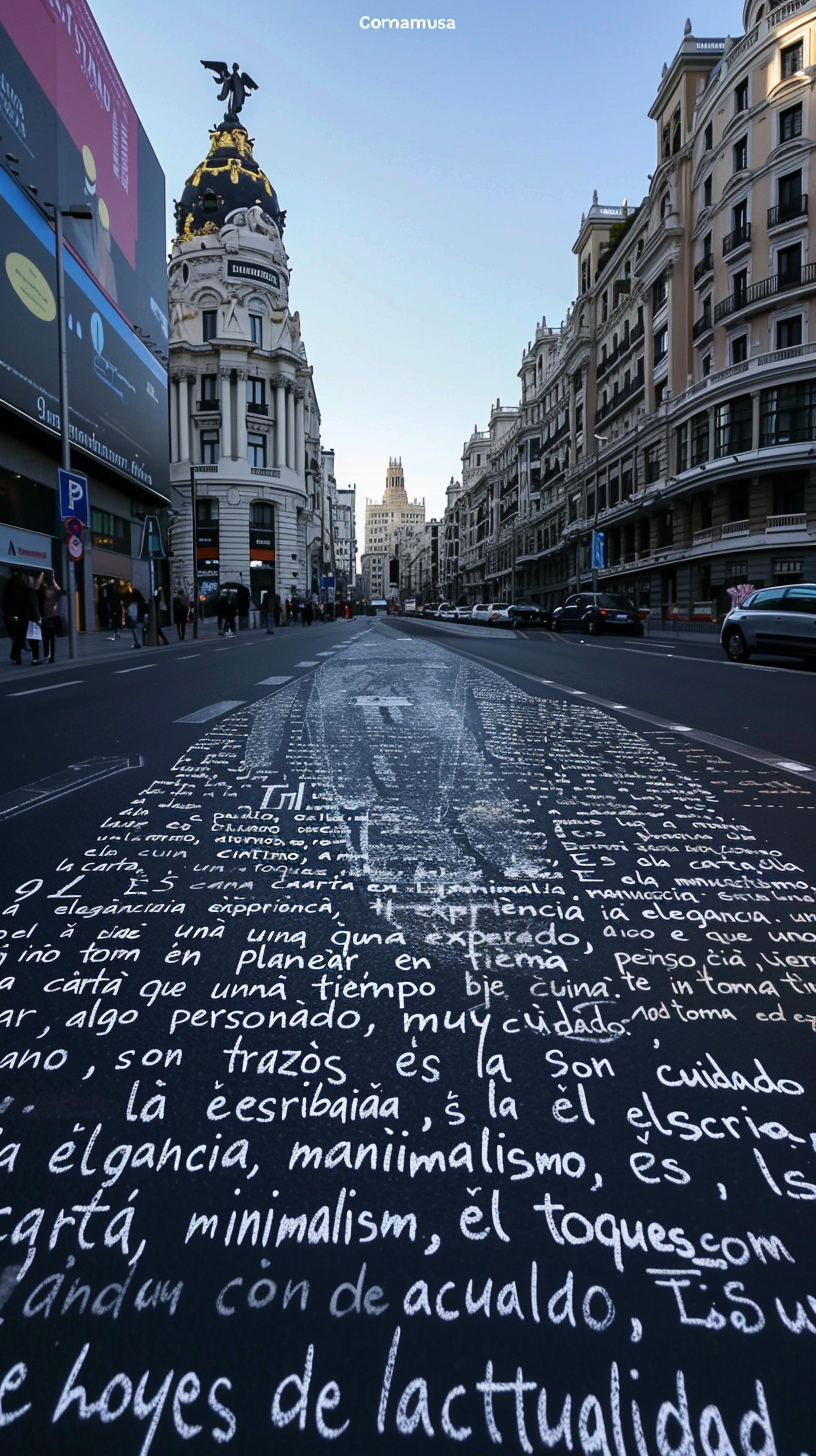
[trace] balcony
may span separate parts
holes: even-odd
[[[198,413],[218,413],[220,410],[220,400],[216,397],[209,397],[197,400],[196,409]]]
[[[267,417],[269,408],[268,404],[260,402],[247,402],[247,413],[256,416],[260,416]]]
[[[788,514],[767,516],[766,521],[766,530],[768,532],[807,531],[807,515],[803,512]]]
[[[816,264],[810,262],[794,272],[774,275],[731,295],[715,306],[714,317],[716,323],[745,308],[781,293],[812,284],[816,279]]]
[[[723,257],[727,256],[743,245],[750,243],[751,237],[751,224],[748,222],[736,228],[723,239]]]
[[[715,539],[715,528],[709,527],[693,532],[692,543],[694,547],[712,543]]]
[[[706,309],[701,318],[696,321],[693,326],[692,335],[693,341],[696,343],[702,336],[711,331],[713,326],[711,313],[710,309]]]
[[[767,225],[769,230],[778,227],[807,215],[808,211],[808,195],[805,193],[769,209],[767,215]]]
[[[750,534],[750,521],[746,519],[723,524],[721,530],[722,538],[736,537],[743,536]]]
[[[713,254],[709,252],[695,265],[693,277],[695,286],[697,286],[704,277],[713,270],[714,263]]]

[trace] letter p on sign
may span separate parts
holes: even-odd
[[[76,472],[60,469],[58,473],[61,519],[64,521],[71,517],[79,519],[86,528],[90,523],[88,480],[85,476]]]

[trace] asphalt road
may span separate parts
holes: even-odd
[[[497,633],[421,622],[360,620],[136,652],[116,643],[104,657],[0,673],[0,1074],[0,1447],[7,1452],[141,1456],[187,1450],[381,1452],[459,1444],[473,1452],[562,1450],[614,1456],[816,1456],[811,1383],[816,1294],[812,1204],[816,1201],[816,755],[813,675],[787,665],[729,665],[716,646]]]

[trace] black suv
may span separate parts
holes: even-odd
[[[552,612],[552,629],[557,632],[569,629],[576,629],[592,635],[606,631],[627,632],[642,636],[644,629],[638,610],[632,600],[626,596],[601,593],[584,592],[568,597],[565,602]]]

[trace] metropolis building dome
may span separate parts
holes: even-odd
[[[200,593],[211,611],[220,585],[244,585],[259,607],[267,596],[302,597],[315,590],[324,567],[322,530],[325,516],[320,443],[320,414],[297,312],[291,312],[289,301],[290,264],[282,239],[285,221],[274,187],[254,157],[254,143],[237,115],[246,97],[240,82],[256,87],[243,75],[223,121],[211,130],[208,157],[192,172],[175,207],[177,232],[169,259],[171,422],[171,479],[176,513],[171,534],[173,585],[181,583],[192,598],[194,549]],[[224,83],[223,100],[233,81],[223,63],[206,63]],[[192,489],[194,479],[197,502],[194,548]]]

